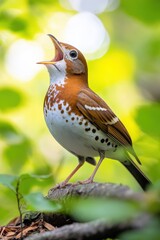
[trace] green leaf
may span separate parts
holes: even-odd
[[[37,192],[33,192],[35,193],[31,193],[27,195],[24,195],[24,199],[26,202],[28,206],[29,210],[46,212],[55,212],[60,210],[61,208],[60,204],[56,203],[45,198],[44,197],[41,193]]]
[[[139,43],[136,50],[138,65],[140,72],[143,71],[142,73],[143,73],[142,77],[145,79],[147,77],[143,75],[145,74],[150,76],[150,84],[152,87],[150,87],[152,91],[154,84],[153,80],[154,81],[155,81],[153,75],[154,73],[155,77],[157,72],[157,77],[159,82],[159,70],[160,52],[160,48],[159,33],[157,33],[153,35],[148,37],[144,36],[142,36],[140,41],[137,43]],[[152,62],[151,60],[152,58]]]
[[[4,174],[0,174],[0,183],[8,188],[13,191],[16,192],[16,187],[18,178],[17,177],[17,176],[10,175]]]
[[[50,185],[51,185],[53,181],[52,176],[53,175],[43,175],[27,174],[22,174],[19,178],[21,184],[20,185],[20,190],[21,194],[28,194],[31,190],[32,189],[36,187],[37,186],[38,188],[42,187],[43,183],[43,182],[47,182],[49,186]]]
[[[4,226],[6,224],[12,219],[20,213],[18,213],[17,202],[16,195],[15,191],[11,190],[10,188],[5,186],[3,189],[0,185],[0,192],[1,190],[0,199],[0,226]],[[1,182],[0,184],[1,186]]]
[[[27,27],[27,23],[28,24],[26,19],[24,18],[24,14],[14,13],[12,12],[14,11],[10,11],[7,9],[8,10],[4,10],[0,12],[0,21],[1,23],[0,28],[5,29],[10,29],[12,31],[17,32],[22,31],[26,31]]]
[[[18,173],[22,168],[28,159],[32,151],[32,149],[30,141],[24,137],[20,143],[10,145],[5,148],[3,154],[12,170],[14,172]]]
[[[24,19],[20,17],[17,17],[15,18],[11,21],[9,25],[9,29],[15,32],[24,31],[27,29],[27,21]]]
[[[9,123],[4,121],[0,121],[0,137],[4,139],[5,141],[6,139],[9,143],[13,143],[19,141],[20,137],[21,138],[18,134],[17,130]]]
[[[104,199],[79,199],[75,199],[70,201],[69,201],[67,205],[69,209],[70,214],[71,214],[77,219],[83,221],[91,221],[96,219],[103,218],[110,222],[120,222],[129,219],[137,214],[139,210],[139,207],[133,202],[119,200],[111,199],[106,200]]]
[[[143,132],[150,135],[150,136],[160,138],[160,127],[157,126],[159,126],[160,118],[160,104],[156,103],[153,103],[153,104],[141,106],[137,111],[136,121]]]
[[[18,91],[14,89],[7,87],[5,87],[0,89],[0,110],[3,111],[7,111],[17,107],[22,103],[22,98],[23,100],[21,93]]]
[[[121,0],[121,8],[128,14],[146,23],[151,23],[149,24],[158,23],[160,20],[160,1],[156,0],[137,0],[131,1],[125,0]]]

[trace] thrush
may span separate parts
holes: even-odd
[[[88,67],[84,56],[78,49],[68,44],[59,42],[53,35],[48,34],[54,44],[55,50],[55,57],[50,61],[46,61],[38,62],[47,66],[50,78],[50,84],[44,100],[44,115],[46,123],[53,137],[66,149],[77,157],[79,162],[77,166],[63,182],[59,184],[60,187],[65,186],[71,178],[86,161],[91,164],[96,166],[91,176],[84,182],[87,183],[93,182],[94,177],[104,158],[110,158],[120,161],[125,166],[138,182],[144,191],[150,183],[150,181],[144,174],[133,160],[133,157],[141,165],[140,161],[133,148],[131,137],[123,124],[106,103],[94,92],[88,87]],[[100,156],[97,166],[94,157]]]

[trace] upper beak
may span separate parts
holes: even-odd
[[[50,61],[45,61],[37,62],[37,64],[55,64],[57,62],[62,60],[63,58],[63,54],[64,56],[63,52],[62,47],[60,43],[53,35],[49,34],[48,35],[51,39],[55,47],[55,55],[54,59],[53,59]]]

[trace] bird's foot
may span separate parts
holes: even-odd
[[[93,179],[92,178],[88,178],[88,179],[82,181],[78,181],[79,184],[88,184],[93,183]]]
[[[60,183],[56,184],[57,185],[53,187],[54,190],[63,188],[67,186],[75,186],[81,184],[88,184],[93,183],[93,178],[91,177],[87,179],[82,181],[78,181],[75,183],[69,183],[65,181],[64,181]]]
[[[63,188],[67,186],[71,186],[72,184],[73,183],[68,183],[64,181],[62,182],[55,185],[57,186],[54,186],[54,189],[59,189]]]

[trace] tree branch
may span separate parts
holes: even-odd
[[[129,221],[123,221],[119,224],[115,223],[111,224],[103,220],[98,220],[90,222],[84,223],[78,223],[73,219],[71,217],[64,214],[44,213],[43,216],[46,221],[53,225],[57,227],[54,231],[47,232],[39,234],[36,234],[25,239],[28,240],[60,240],[90,240],[98,240],[106,238],[116,238],[120,234],[126,231],[136,229],[140,229],[146,226],[150,221],[152,217],[148,214],[144,213],[140,213],[140,215],[134,218]],[[143,202],[145,197],[144,192],[133,192],[129,187],[122,185],[107,183],[93,183],[89,184],[72,184],[68,185],[63,188],[54,188],[50,190],[47,197],[50,199],[55,200],[59,202],[65,202],[68,198],[78,196],[83,198],[92,197],[102,197],[108,199],[108,198],[123,199],[129,199],[138,201]]]
[[[58,201],[63,200],[66,198],[71,197],[79,196],[84,197],[98,197],[109,198],[128,199],[137,200],[142,201],[144,195],[143,192],[135,192],[128,187],[120,184],[104,183],[99,183],[93,182],[95,183],[85,184],[70,184],[66,186],[63,188],[53,188],[49,190],[48,197],[50,199]]]
[[[30,237],[26,238],[26,240],[95,240],[101,240],[105,238],[110,238],[114,239],[115,238],[120,234],[126,231],[135,229],[139,229],[143,227],[149,223],[149,216],[145,215],[141,215],[141,216],[129,222],[122,223],[118,224],[107,224],[105,221],[99,220],[87,223],[75,223],[58,228],[53,231],[47,232],[41,234],[36,234]]]

